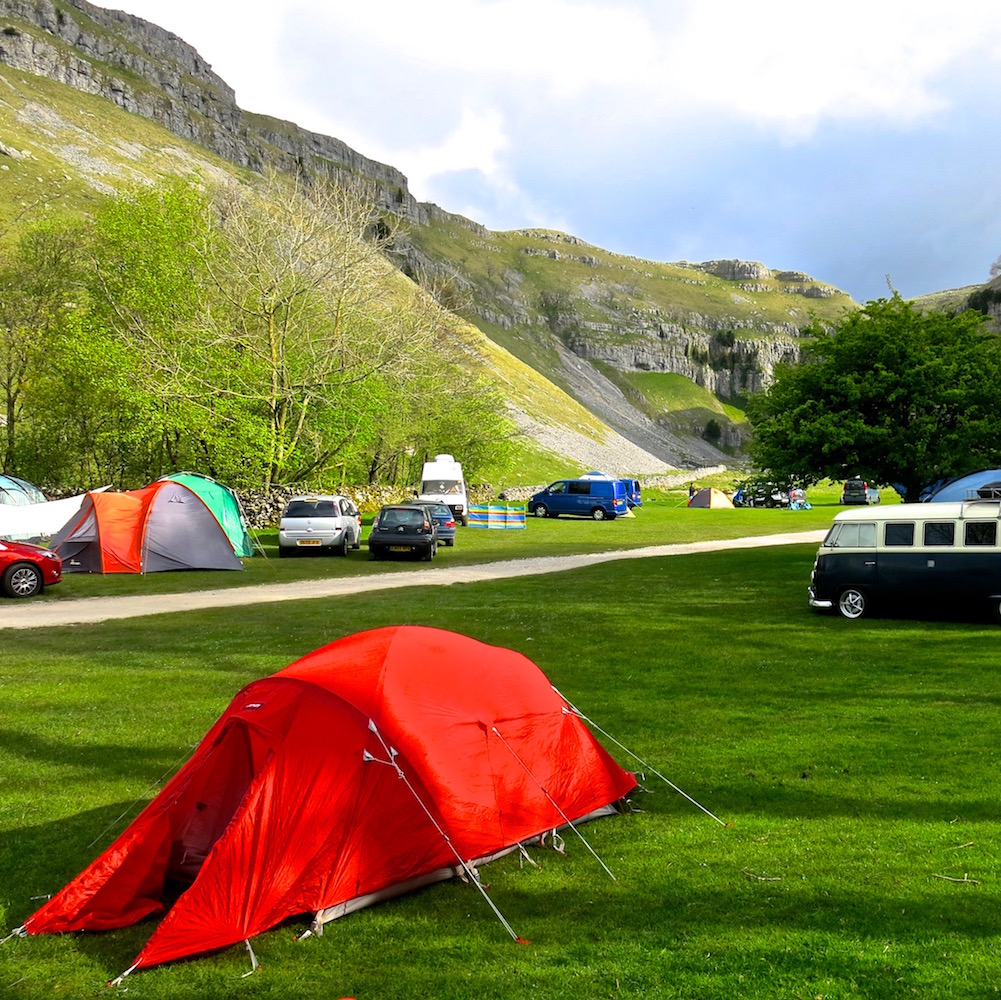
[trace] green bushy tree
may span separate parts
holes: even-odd
[[[809,481],[857,474],[874,483],[897,486],[906,500],[917,500],[925,487],[941,480],[1001,463],[1001,415],[996,404],[1001,395],[1001,341],[984,330],[982,317],[970,311],[957,316],[921,312],[895,294],[892,299],[871,301],[830,331],[814,328],[799,363],[778,365],[772,385],[749,401],[747,412],[755,430],[750,453],[757,466],[786,481]]]

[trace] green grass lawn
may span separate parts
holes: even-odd
[[[508,857],[483,868],[493,900],[530,946],[514,945],[473,887],[448,882],[349,916],[307,942],[294,940],[308,921],[293,921],[253,940],[262,969],[243,980],[250,960],[242,947],[134,974],[123,985],[136,997],[574,998],[633,997],[984,997],[1001,987],[998,798],[996,788],[997,628],[981,620],[865,619],[854,623],[809,611],[805,592],[816,546],[792,546],[608,563],[559,575],[270,605],[0,635],[0,935],[15,927],[107,845],[187,755],[241,686],[342,635],[391,623],[419,623],[451,629],[527,653],[573,703],[648,763],[642,767],[602,736],[623,765],[641,772],[640,813],[595,822],[581,831],[617,878],[612,882],[581,844],[568,837],[568,857],[533,851],[541,870]],[[153,928],[147,923],[115,932],[11,940],[0,948],[0,996],[28,997],[103,995],[103,984],[128,967]],[[721,515],[758,515],[776,524],[814,526],[807,512],[678,511],[664,504],[664,514],[640,513],[681,535],[685,513],[709,535],[731,529]],[[609,525],[566,521],[533,522],[517,537],[535,540],[538,551],[582,535],[641,526],[641,517]],[[467,530],[441,559],[512,543]],[[658,770],[731,826],[723,828],[646,770]],[[277,572],[296,573],[307,560],[271,560]]]

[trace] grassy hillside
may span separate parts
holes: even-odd
[[[56,211],[87,212],[103,198],[126,186],[179,176],[209,181],[231,176],[247,176],[197,145],[184,142],[147,119],[122,111],[104,99],[0,64],[0,141],[9,153],[0,158],[0,173],[4,195],[0,203],[0,217],[5,227],[27,210],[29,221]]]
[[[0,142],[7,152],[0,156],[0,182],[5,196],[0,201],[0,233],[15,234],[19,226],[58,214],[86,214],[120,189],[178,176],[209,184],[234,177],[251,182],[255,175],[233,166],[193,143],[187,143],[147,119],[125,112],[99,97],[0,64]],[[517,418],[523,413],[544,424],[566,426],[599,442],[614,436],[602,422],[523,361],[510,354],[472,325],[463,324],[460,331],[471,361],[497,383]],[[569,462],[521,434],[515,457],[517,468],[551,467],[559,471],[578,471],[578,463]],[[395,271],[393,281],[410,282]]]
[[[846,294],[797,272],[773,271],[761,265],[734,266],[731,270],[742,277],[727,277],[729,261],[710,264],[661,263],[615,254],[565,234],[543,230],[490,232],[458,217],[435,212],[426,226],[416,227],[409,234],[430,273],[416,278],[451,284],[460,312],[501,346],[580,399],[582,374],[607,379],[622,392],[637,414],[635,423],[695,439],[713,417],[728,431],[724,436],[737,445],[743,440],[741,401],[766,382],[776,361],[797,356],[799,331],[813,323],[832,325],[854,304]]]

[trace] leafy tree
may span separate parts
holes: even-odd
[[[203,397],[188,374],[205,366],[204,350],[197,349],[204,323],[209,277],[204,262],[205,248],[213,238],[213,218],[209,200],[190,185],[177,181],[154,188],[139,188],[105,203],[97,213],[86,248],[91,306],[78,331],[75,344],[60,356],[63,377],[79,385],[82,406],[77,411],[79,441],[91,450],[92,464],[102,480],[134,485],[181,466],[206,463],[204,427],[213,421],[204,413],[211,397]]]
[[[379,391],[373,398],[372,416],[366,428],[367,479],[412,485],[418,482],[424,461],[439,453],[450,453],[460,458],[467,481],[475,482],[480,470],[503,468],[512,450],[513,423],[506,417],[504,402],[498,392],[471,366],[460,363],[466,351],[460,337],[446,326],[437,333],[432,349],[411,360],[404,379],[376,380],[366,387],[366,392]]]
[[[18,461],[18,435],[25,412],[32,409],[26,405],[32,383],[37,380],[53,341],[74,305],[72,301],[78,294],[79,233],[69,226],[42,225],[26,230],[16,242],[0,251],[0,387],[5,427],[3,446],[0,450],[0,469],[9,472]],[[36,406],[45,402],[36,398]]]
[[[356,192],[320,184],[308,187],[271,175],[253,186],[233,185],[207,195],[180,182],[132,191],[100,206],[80,234],[34,231],[0,257],[0,388],[8,398],[7,445],[0,456],[49,486],[138,485],[175,468],[195,468],[235,485],[298,483],[322,486],[333,471],[344,481],[410,481],[425,452],[456,451],[469,469],[503,454],[507,423],[502,400],[478,377],[453,316],[434,296],[403,279],[382,254],[394,236]]]
[[[232,187],[216,195],[220,231],[206,259],[214,287],[207,341],[230,358],[225,368],[201,364],[203,394],[239,402],[254,413],[263,426],[260,447],[263,483],[302,482],[337,460],[356,423],[341,404],[347,388],[381,373],[404,372],[410,360],[426,347],[441,310],[433,300],[407,285],[380,252],[392,242],[392,234],[378,224],[370,200],[344,187],[319,183],[308,187],[270,173],[260,189]]]
[[[917,500],[925,486],[1001,462],[1001,341],[984,331],[982,317],[970,311],[958,316],[921,312],[895,294],[892,298],[873,301],[846,317],[832,332],[813,327],[800,364],[780,364],[769,388],[751,399],[747,410],[755,431],[750,453],[757,466],[784,480],[814,481],[857,474],[875,483],[896,486],[906,500]]]

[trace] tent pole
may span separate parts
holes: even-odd
[[[387,755],[388,760],[380,760],[366,751],[362,752],[364,761],[391,765],[396,771],[397,775],[404,783],[455,857],[471,882],[475,885],[502,925],[516,943],[528,944],[529,942],[516,933],[489,895],[475,872],[462,857],[445,831],[422,800],[397,761],[397,751],[387,745],[374,721],[370,719],[368,725],[369,730],[376,736]]]
[[[556,809],[567,824],[574,832],[584,845],[613,881],[617,881],[615,876],[583,836],[549,792],[525,764],[505,739],[496,727],[492,727],[492,730],[515,759],[538,786],[548,800]]]

